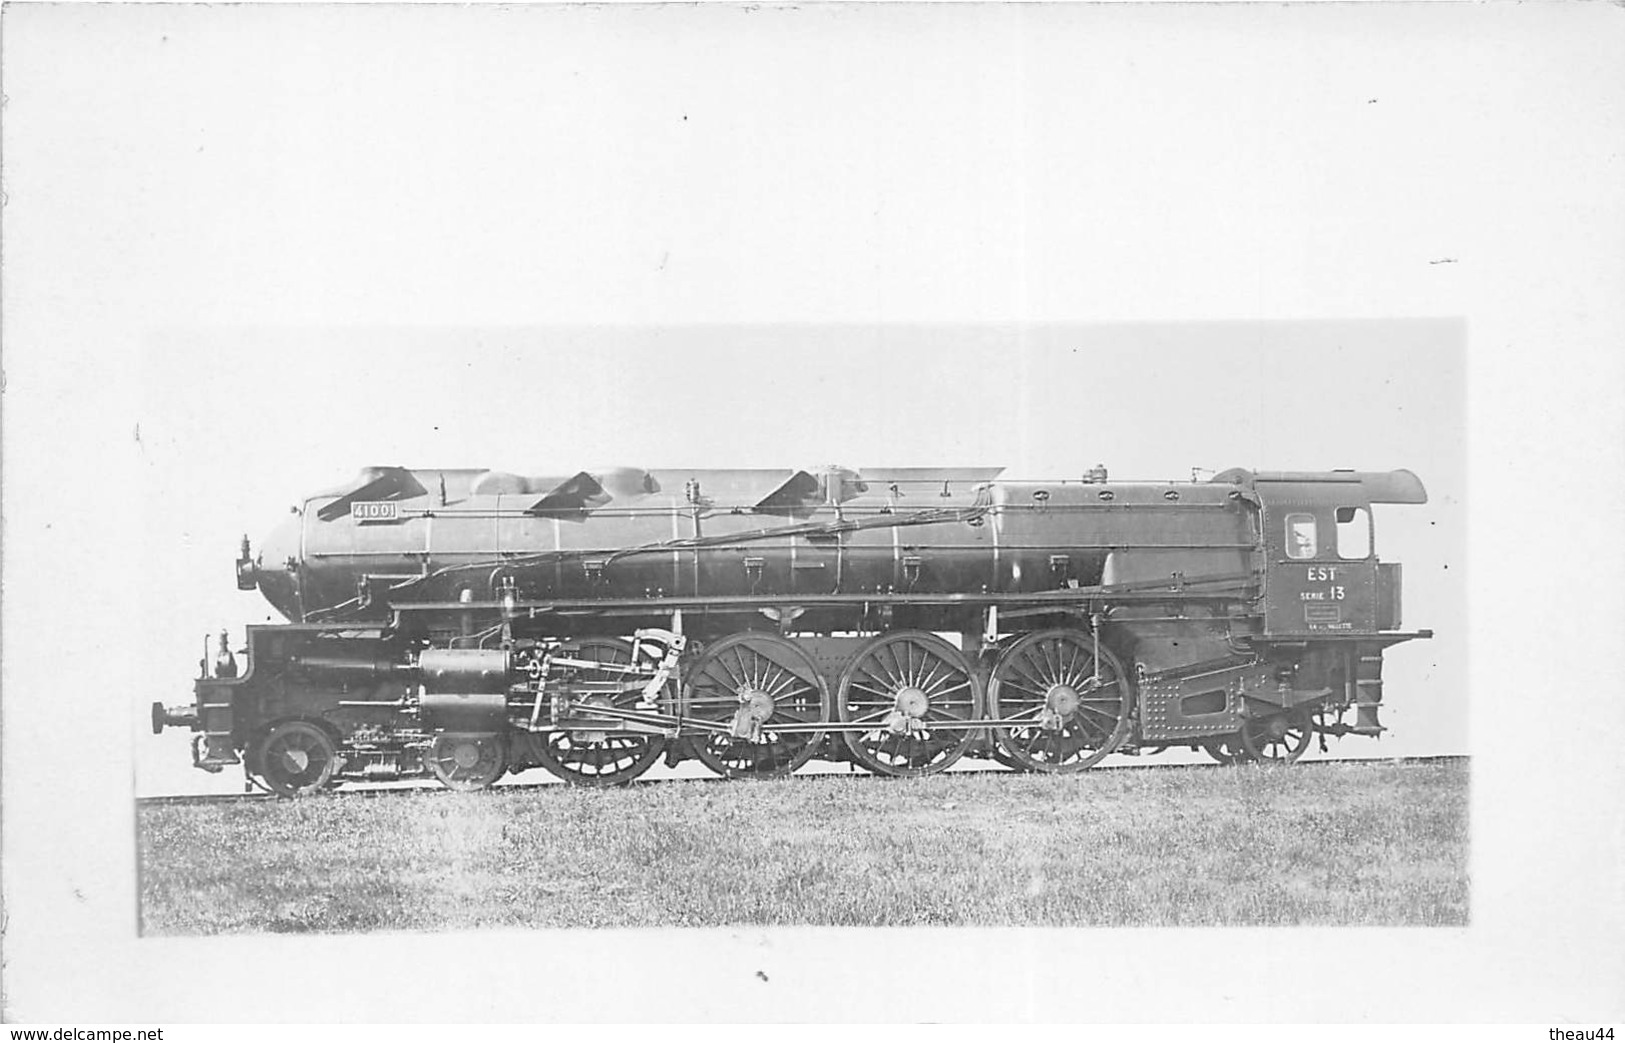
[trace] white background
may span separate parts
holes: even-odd
[[[1624,1008],[1617,764],[1621,430],[1625,16],[1611,6],[1043,6],[759,8],[8,7],[4,45],[4,827],[7,1013],[12,1019],[687,1018],[1559,1020],[1613,1015]],[[201,631],[263,612],[229,580],[238,535],[260,536],[291,500],[368,464],[572,469],[579,465],[1005,464],[1020,475],[1059,477],[1105,461],[1121,477],[1180,478],[1193,466],[1415,468],[1435,502],[1383,512],[1378,550],[1407,564],[1407,623],[1441,629],[1440,641],[1394,650],[1411,674],[1390,723],[1422,752],[1473,752],[1473,927],[1432,931],[703,932],[524,934],[467,943],[503,959],[429,960],[420,938],[135,939],[132,792],[168,786],[136,719],[150,697],[184,702]],[[602,970],[700,955],[702,987],[669,995]],[[930,989],[873,989],[876,958]]]

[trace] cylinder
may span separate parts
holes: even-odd
[[[462,693],[505,694],[509,684],[509,653],[502,650],[462,649],[426,649],[419,655],[418,664],[419,676],[426,693]]]
[[[506,718],[506,695],[502,692],[426,692],[420,696],[419,705],[423,720],[432,727],[453,730],[492,731],[497,729]]]

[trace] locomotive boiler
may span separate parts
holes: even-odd
[[[254,550],[245,537],[236,567],[238,587],[259,592],[290,622],[248,627],[243,669],[227,648],[196,682],[190,706],[153,705],[153,726],[193,729],[193,764],[209,772],[240,763],[250,781],[283,796],[310,793],[347,781],[430,775],[451,788],[477,789],[533,766],[586,785],[630,782],[656,763],[696,759],[723,776],[789,775],[816,757],[905,777],[941,771],[968,755],[1027,771],[1078,772],[1112,754],[1190,745],[1222,761],[1296,761],[1315,738],[1380,735],[1383,650],[1431,632],[1400,630],[1400,566],[1377,559],[1371,505],[1426,503],[1424,487],[1410,471],[1222,472],[1203,482],[1113,482],[1101,466],[1071,481],[1001,481],[999,469],[600,470],[542,477],[484,470],[370,467],[345,484],[307,498]]]

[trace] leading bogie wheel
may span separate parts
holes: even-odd
[[[855,761],[872,771],[894,776],[920,776],[942,771],[962,757],[975,738],[975,724],[981,702],[979,686],[966,656],[938,636],[925,631],[900,631],[876,638],[863,647],[841,677],[836,702],[837,715],[842,724],[863,726],[844,730],[843,737]]]
[[[1245,718],[1240,734],[1241,760],[1269,764],[1289,765],[1297,761],[1308,748],[1314,731],[1313,721],[1306,710],[1298,709]]]
[[[1027,634],[1001,656],[993,671],[988,694],[989,713],[995,719],[994,739],[1009,757],[1028,770],[1067,773],[1091,768],[1118,747],[1128,735],[1133,701],[1127,675],[1115,655],[1103,645],[1098,646],[1090,632],[1058,629]]]
[[[593,786],[620,785],[638,778],[658,761],[666,745],[663,735],[620,730],[601,724],[597,727],[565,728],[539,734],[535,746],[536,760],[550,773],[571,783]],[[603,686],[607,694],[587,697],[576,709],[577,716],[590,715],[594,701],[629,710],[635,707],[642,695],[638,690],[610,692],[631,679],[629,674],[589,668],[574,668],[575,681]],[[626,640],[588,637],[565,647],[561,654],[566,658],[612,665],[629,665],[633,660],[632,646]]]
[[[265,784],[273,793],[285,797],[300,797],[320,792],[329,787],[339,766],[336,744],[331,736],[323,727],[307,721],[296,720],[284,722],[272,728],[258,743],[253,755],[253,762]]]
[[[829,692],[817,665],[802,648],[790,640],[772,633],[744,632],[730,635],[711,645],[687,675],[683,716],[727,726],[727,731],[706,731],[693,737],[693,749],[701,761],[723,777],[778,776],[791,774],[815,755],[826,733],[815,726],[829,722],[832,708]]]
[[[506,771],[506,756],[501,736],[493,733],[463,733],[441,732],[435,735],[425,759],[431,774],[447,788],[462,791],[477,791],[490,787]]]

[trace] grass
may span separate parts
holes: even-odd
[[[429,790],[286,800],[140,807],[142,929],[148,934],[529,928],[797,925],[885,926],[1462,925],[1468,921],[1467,764],[1333,763],[1277,770],[1256,767],[1127,769],[1056,778],[987,771],[902,780],[838,774],[784,780],[669,782],[608,791],[546,786],[465,794]]]

